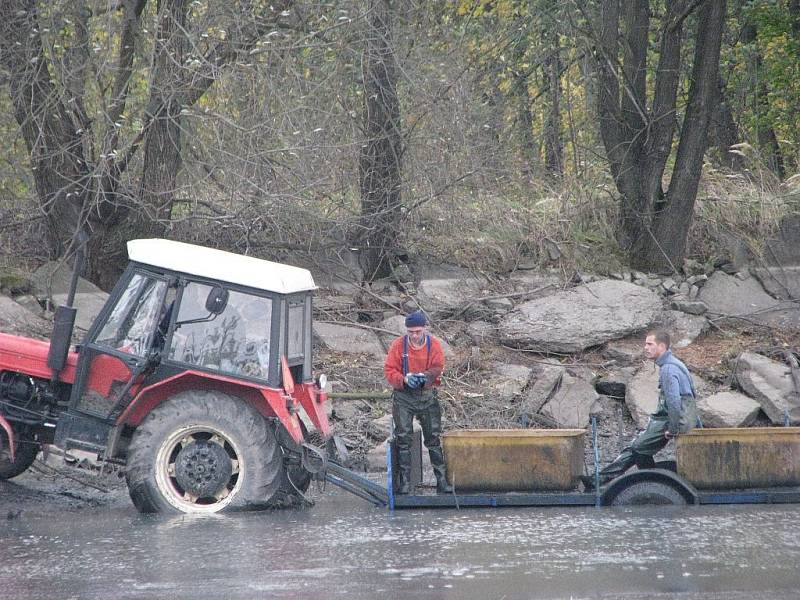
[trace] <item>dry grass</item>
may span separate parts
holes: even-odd
[[[696,205],[695,219],[690,235],[690,247],[694,255],[701,260],[730,252],[730,240],[734,239],[744,243],[755,258],[762,255],[765,241],[777,232],[781,218],[786,214],[800,210],[800,191],[790,180],[784,185],[779,185],[770,178],[758,179],[749,179],[744,176],[711,171],[704,174]]]
[[[504,189],[486,190],[456,190],[450,196],[425,205],[410,218],[405,240],[412,253],[431,261],[455,263],[484,272],[508,272],[521,263],[533,263],[541,267],[558,267],[568,273],[578,270],[604,274],[620,270],[626,261],[618,247],[614,236],[618,205],[618,194],[612,182],[602,174],[596,174],[592,180],[565,180],[558,186],[508,186]],[[702,180],[688,246],[688,256],[703,263],[722,256],[730,256],[733,240],[742,241],[754,256],[760,256],[766,239],[775,234],[782,216],[800,210],[800,180],[779,186],[770,180],[759,181],[708,170]]]

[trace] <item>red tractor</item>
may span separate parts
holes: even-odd
[[[141,512],[211,512],[272,506],[303,495],[324,453],[307,441],[311,428],[324,443],[331,435],[325,409],[325,376],[312,377],[312,296],[316,285],[307,270],[208,248],[160,239],[128,241],[130,263],[80,346],[70,347],[76,309],[71,307],[78,276],[74,274],[68,302],[57,310],[51,343],[0,333],[0,479],[9,479],[27,470],[43,444],[52,444],[66,452],[75,449],[96,453],[101,460],[124,465],[131,500]]]

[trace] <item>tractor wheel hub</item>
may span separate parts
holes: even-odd
[[[187,492],[197,497],[215,496],[229,482],[233,471],[230,458],[224,448],[218,444],[208,441],[200,440],[183,447],[175,459],[175,476],[178,484]]]

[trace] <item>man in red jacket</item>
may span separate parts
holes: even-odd
[[[422,428],[424,443],[428,449],[437,484],[437,492],[442,493],[452,492],[452,487],[447,484],[444,457],[440,439],[441,431],[441,410],[437,395],[444,366],[444,355],[440,341],[427,332],[427,319],[423,311],[414,311],[405,318],[407,334],[394,340],[387,354],[384,370],[386,379],[393,388],[393,397],[392,409],[398,458],[399,481],[398,494],[410,493],[411,449],[414,416],[416,416]]]

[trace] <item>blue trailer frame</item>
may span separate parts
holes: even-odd
[[[615,504],[615,500],[620,493],[639,485],[664,485],[671,489],[689,505],[752,504],[777,504],[800,503],[800,487],[754,488],[723,490],[697,490],[675,472],[659,468],[637,470],[624,474],[603,487],[599,487],[599,457],[597,447],[596,417],[592,417],[592,440],[594,451],[594,472],[595,484],[593,492],[507,492],[459,494],[455,490],[448,494],[418,494],[398,495],[394,493],[391,443],[387,448],[387,480],[385,488],[333,462],[328,462],[325,478],[329,482],[380,507],[389,509],[464,508],[590,506],[601,507]]]

